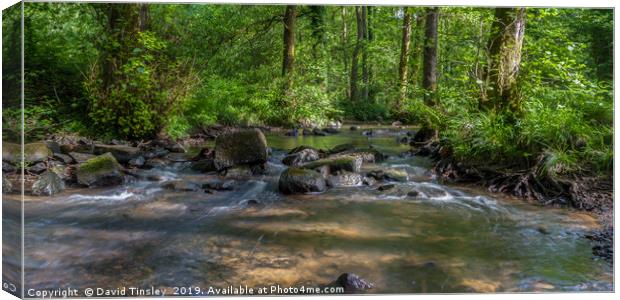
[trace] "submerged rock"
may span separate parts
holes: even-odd
[[[37,180],[33,183],[32,188],[32,194],[39,196],[44,196],[42,195],[50,196],[56,194],[61,191],[64,190],[65,186],[63,181],[59,175],[52,171],[46,171],[45,173],[41,174]]]
[[[346,171],[356,173],[360,171],[362,163],[362,159],[358,157],[352,156],[338,156],[340,157],[328,158],[322,159],[305,164],[300,167],[307,169],[320,170],[323,174],[323,172],[327,172],[329,174],[334,174],[339,171]],[[326,168],[327,170],[323,169]]]
[[[347,144],[341,144],[334,147],[328,152],[332,154],[340,153],[346,151],[350,151],[355,149],[355,146],[351,144],[345,143]]]
[[[238,165],[250,165],[263,164],[267,162],[268,152],[266,138],[260,130],[256,129],[250,129],[246,130],[239,130],[219,135],[215,141],[215,156],[214,163],[217,170],[223,170]]]
[[[195,183],[185,181],[181,180],[175,180],[177,181],[172,181],[166,182],[162,184],[162,188],[169,190],[178,191],[192,192],[200,190],[199,185]]]
[[[383,191],[389,190],[395,187],[395,185],[393,184],[386,184],[379,186],[376,190]]]
[[[223,180],[215,179],[211,179],[204,183],[202,186],[203,189],[215,190],[219,191],[228,190],[233,190],[233,188],[235,181],[231,180],[221,181]]]
[[[407,171],[399,169],[388,169],[384,170],[375,170],[368,172],[367,176],[374,178],[377,180],[389,180],[394,181],[405,182],[409,180],[409,176],[407,172]]]
[[[312,134],[318,136],[327,136],[328,134],[328,133],[317,128],[315,128],[312,130]]]
[[[129,160],[128,164],[131,166],[136,167],[140,167],[144,166],[145,162],[145,158],[143,156],[139,156],[130,160]]]
[[[192,170],[204,173],[213,172],[218,170],[215,166],[214,160],[212,159],[203,159],[201,160],[195,161],[191,163],[191,168]]]
[[[285,194],[299,194],[315,192],[324,192],[326,189],[326,181],[322,174],[312,170],[296,168],[289,168],[282,173],[279,179],[279,191]]]
[[[149,159],[145,162],[144,167],[149,169],[154,168],[162,168],[166,166],[167,166],[167,161],[163,159],[159,158],[151,158],[153,159]]]
[[[361,278],[357,275],[352,273],[342,273],[335,282],[339,285],[344,288],[345,293],[357,293],[368,289],[372,289],[375,285]]]
[[[320,158],[319,152],[316,149],[306,148],[285,157],[282,161],[285,165],[297,167],[302,165],[305,163],[315,161]]]
[[[123,182],[123,172],[122,167],[111,153],[106,153],[90,159],[79,165],[76,171],[77,180],[79,184],[91,187],[94,186],[107,186],[119,184]]]

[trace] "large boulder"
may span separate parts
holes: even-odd
[[[94,158],[95,156],[96,155],[86,153],[72,152],[71,151],[68,155],[76,162],[79,163],[83,163],[90,159]]]
[[[39,196],[44,196],[42,195],[50,196],[55,194],[63,190],[64,190],[65,186],[63,181],[60,176],[53,172],[48,170],[39,176],[32,186],[32,194]]]
[[[251,129],[247,130],[239,130],[226,133],[219,135],[215,141],[215,157],[214,161],[215,167],[219,170],[225,169],[239,165],[252,165],[263,164],[267,162],[268,150],[266,139],[262,132],[257,129]]]
[[[122,183],[123,179],[123,172],[122,167],[111,153],[106,153],[90,159],[78,166],[76,173],[78,184],[85,185],[90,187],[95,186],[108,186]]]
[[[13,186],[11,182],[4,176],[2,176],[2,192],[5,193],[11,193],[13,190]]]
[[[292,166],[300,166],[305,163],[315,161],[320,158],[319,152],[316,149],[307,148],[299,151],[295,153],[287,155],[282,161],[285,165]]]
[[[136,147],[127,146],[123,145],[114,145],[94,144],[94,154],[99,155],[106,153],[111,153],[115,158],[119,162],[124,164],[129,162],[131,160],[136,158],[140,156],[140,150]]]
[[[366,148],[364,149],[354,149],[345,151],[339,154],[349,155],[353,156],[357,156],[361,158],[365,163],[376,163],[384,161],[386,159],[386,155],[375,149],[371,148]]]
[[[300,167],[307,169],[320,170],[329,174],[333,174],[340,171],[346,171],[356,173],[360,171],[362,163],[362,159],[360,157],[344,155],[342,156],[322,159],[305,164]]]
[[[298,168],[289,168],[282,173],[279,179],[279,191],[285,194],[300,194],[316,192],[324,192],[326,189],[326,181],[323,175],[313,170],[302,169]]]
[[[51,151],[49,149],[45,143],[30,143],[24,145],[24,156],[25,162],[30,163],[34,163],[44,161],[46,161],[48,157],[52,155]],[[21,158],[21,146],[17,144],[9,143],[3,143],[2,158],[3,161],[6,161],[14,165],[19,165]]]

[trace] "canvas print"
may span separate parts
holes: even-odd
[[[613,47],[613,8],[523,7],[353,5],[160,3],[138,2],[25,2],[18,3],[2,11],[2,290],[23,298],[189,296],[334,295],[353,294],[613,292]]]

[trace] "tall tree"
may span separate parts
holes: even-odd
[[[490,61],[488,73],[491,88],[487,97],[482,99],[482,106],[486,108],[503,109],[508,108],[518,112],[520,108],[519,98],[516,94],[516,84],[520,66],[522,48],[525,29],[525,8],[495,8],[495,17],[492,25],[488,48]]]
[[[436,6],[432,8],[428,8],[426,13],[425,34],[425,38],[423,54],[423,87],[425,90],[425,99],[427,103],[433,103],[436,97],[437,83],[437,60],[438,38],[438,18],[439,10]]]
[[[355,10],[356,12],[356,17],[357,33],[356,44],[352,56],[351,70],[350,81],[350,97],[351,101],[359,100],[360,95],[358,89],[358,63],[360,51],[362,51],[364,40],[365,33],[364,8],[360,6],[356,6]]]
[[[347,20],[346,15],[347,17],[347,11],[346,6],[342,6],[341,10],[342,26],[342,32],[341,39],[343,54],[344,70],[344,74],[349,73],[348,59],[349,61],[348,54],[348,33]],[[350,89],[351,85],[350,81],[350,77],[347,76],[346,94],[347,98],[351,97]]]
[[[401,48],[399,68],[399,74],[400,94],[398,100],[396,104],[396,110],[401,111],[407,92],[408,72],[408,68],[411,37],[411,12],[409,7],[403,7],[403,18],[402,33]]]
[[[368,48],[370,41],[370,37],[372,33],[370,27],[371,11],[371,7],[364,5],[362,13],[363,26],[364,32],[362,52],[362,69],[363,91],[362,98],[366,103],[369,99],[370,81],[371,73],[369,65]]]
[[[283,35],[284,41],[283,60],[282,67],[282,75],[285,79],[285,85],[284,89],[286,93],[290,89],[292,82],[292,75],[294,70],[295,52],[295,27],[297,12],[297,7],[294,5],[287,5],[286,8],[283,21],[284,23],[284,31]]]

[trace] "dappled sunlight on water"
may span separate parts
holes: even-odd
[[[93,286],[114,288],[128,285],[166,287],[176,286],[281,285],[325,285],[335,280],[341,273],[352,272],[376,285],[370,293],[542,291],[573,290],[610,290],[612,281],[611,267],[592,258],[590,244],[583,234],[599,225],[590,215],[564,209],[542,208],[468,187],[446,186],[433,181],[428,170],[430,163],[424,159],[397,156],[408,147],[397,144],[395,136],[370,139],[371,144],[392,156],[380,165],[365,165],[364,169],[391,167],[405,169],[410,175],[410,182],[396,183],[394,188],[384,191],[367,186],[333,188],[322,194],[283,196],[277,192],[278,175],[285,167],[278,163],[286,150],[304,143],[327,149],[342,142],[369,143],[360,133],[348,133],[328,137],[296,138],[268,136],[269,144],[275,149],[266,175],[252,177],[249,181],[237,180],[232,191],[222,191],[211,194],[201,191],[174,191],[163,189],[160,182],[138,181],[114,188],[69,190],[50,198],[29,198],[26,202],[26,288],[84,287]],[[161,172],[162,181],[179,180],[199,184],[214,176],[193,173],[181,165]],[[261,205],[248,205],[250,199],[257,200]],[[414,190],[419,192],[415,197],[408,194]]]

